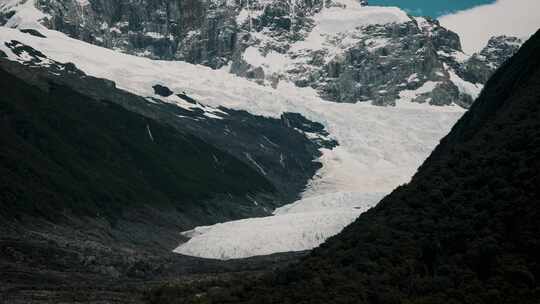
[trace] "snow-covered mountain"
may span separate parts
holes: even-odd
[[[72,37],[119,51],[155,59],[181,60],[217,69],[221,68],[263,84],[276,86],[279,81],[288,81],[302,87],[313,87],[324,99],[341,102],[370,102],[381,105],[393,105],[403,92],[420,89],[424,92],[414,100],[438,105],[457,104],[466,108],[470,105],[493,70],[479,65],[478,56],[471,56],[462,52],[459,36],[440,26],[438,21],[427,18],[413,18],[398,8],[366,6],[355,0],[245,0],[168,1],[146,0],[138,2],[123,1],[9,0],[0,9],[0,22],[7,26],[23,28],[32,26],[32,18],[47,27],[61,31]],[[500,64],[515,52],[516,48],[513,44],[498,44],[504,51],[496,53],[497,58],[490,60]]]
[[[311,249],[339,231],[395,187],[408,181],[422,162],[480,92],[483,78],[514,51],[518,40],[497,44],[504,51],[495,51],[491,45],[484,55],[468,56],[462,52],[458,36],[440,26],[436,20],[413,18],[397,8],[368,7],[351,0],[328,1],[186,1],[182,2],[144,1],[73,1],[9,0],[1,4],[0,50],[8,59],[28,64],[72,63],[88,75],[113,81],[117,87],[143,97],[150,102],[165,102],[190,113],[202,113],[204,119],[219,120],[231,114],[225,108],[282,120],[285,125],[319,143],[322,166],[304,191],[302,200],[278,210],[271,217],[250,219],[194,229],[183,234],[193,239],[177,248],[177,252],[204,257],[228,259],[283,251]],[[254,154],[257,144],[244,152],[235,148],[236,156],[261,173],[268,176],[286,160],[276,147],[273,162],[264,162]],[[286,113],[298,113],[304,118],[322,126],[313,130],[299,119],[296,124],[287,119]],[[256,142],[261,149],[273,148],[275,142],[261,135]],[[29,50],[37,51],[47,58],[36,63]],[[14,51],[13,44],[19,43],[29,48]]]

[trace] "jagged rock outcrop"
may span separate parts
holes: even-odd
[[[486,47],[476,54],[475,54],[466,62],[463,73],[464,77],[474,82],[485,83],[494,72],[499,67],[509,58],[518,51],[523,42],[523,41],[515,37],[501,36],[497,36],[491,38],[488,42]]]
[[[472,100],[471,96],[460,93],[450,78],[451,65],[457,65],[455,57],[462,55],[459,37],[454,33],[439,26],[438,21],[422,19],[400,24],[373,25],[363,29],[362,36],[356,44],[346,51],[344,55],[333,59],[318,72],[321,76],[313,85],[329,99],[343,102],[360,101],[371,101],[375,104],[384,105],[393,104],[401,98],[406,98],[406,91],[415,91],[412,101],[427,102],[438,105],[442,105],[455,103],[465,107],[471,104]],[[450,57],[441,56],[442,51]]]
[[[218,69],[226,62],[233,52],[235,43],[234,18],[234,11],[217,2],[207,1],[165,1],[153,0],[134,3],[130,1],[46,1],[38,0],[35,5],[50,16],[44,23],[47,27],[59,30],[79,39],[102,46],[156,59],[183,60],[194,63],[201,63]]]
[[[236,0],[232,1],[197,1],[187,0],[177,1],[147,0],[135,3],[126,0],[118,1],[104,1],[92,0],[84,1],[62,0],[37,0],[35,6],[49,16],[42,21],[46,27],[64,32],[75,38],[106,47],[129,53],[156,59],[183,60],[192,63],[208,65],[213,68],[219,68],[227,64],[242,44],[242,32],[259,29],[269,26],[275,29],[282,29],[288,31],[294,26],[290,11],[296,11],[298,16],[296,20],[300,20],[312,10],[321,7],[323,1],[285,1],[265,2]],[[13,12],[6,8],[3,15],[8,16]]]
[[[474,62],[483,56],[479,54],[470,58],[462,50],[459,36],[441,26],[437,20],[426,18],[415,18],[409,17],[409,21],[379,23],[376,19],[372,24],[357,27],[330,35],[321,35],[324,42],[314,47],[310,45],[312,38],[309,31],[316,32],[317,28],[306,29],[303,37],[297,40],[267,35],[261,38],[261,33],[273,32],[269,29],[259,31],[255,39],[243,54],[243,57],[232,65],[232,72],[251,78],[267,79],[274,86],[277,79],[286,79],[302,87],[313,87],[326,99],[339,102],[358,102],[367,101],[380,105],[393,105],[398,100],[403,100],[441,105],[457,104],[467,108],[478,95],[490,74],[515,52],[519,46],[519,39],[511,40],[514,44],[497,43],[498,51],[490,51],[489,63],[482,71],[473,71],[474,67],[478,70],[479,65]],[[376,18],[367,13],[364,18]],[[487,48],[493,49],[493,40]],[[284,45],[277,49],[276,45]]]

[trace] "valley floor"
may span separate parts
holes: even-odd
[[[13,239],[4,233],[0,243],[0,302],[17,304],[40,303],[145,303],[145,293],[152,288],[178,282],[184,283],[195,282],[200,283],[213,280],[228,281],[238,278],[258,277],[268,271],[280,268],[297,261],[305,253],[290,253],[226,262],[196,258],[170,253],[155,254],[147,256],[135,254],[126,254],[124,248],[111,247],[108,252],[100,252],[86,248],[75,248],[48,241],[40,241],[13,235]],[[126,273],[118,273],[123,267],[128,269]]]

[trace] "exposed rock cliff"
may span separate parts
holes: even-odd
[[[380,105],[393,105],[399,99],[438,105],[457,104],[467,108],[481,90],[484,83],[497,67],[514,53],[521,43],[517,38],[501,37],[493,38],[482,52],[471,57],[462,52],[459,37],[454,33],[440,26],[438,21],[425,18],[415,18],[398,9],[367,6],[367,1],[343,0],[209,0],[199,1],[185,0],[171,1],[157,0],[131,1],[89,0],[85,1],[63,0],[12,0],[0,7],[0,23],[12,26],[26,27],[28,23],[19,21],[28,19],[28,6],[33,4],[42,12],[41,23],[47,27],[64,32],[75,38],[124,52],[157,59],[181,60],[214,68],[227,68],[233,73],[267,85],[278,86],[280,81],[290,81],[299,86],[315,88],[326,100],[351,103],[367,101]]]
[[[491,38],[485,48],[478,53],[473,55],[465,64],[464,76],[472,81],[476,82],[485,83],[495,71],[499,67],[509,58],[518,51],[523,42],[523,41],[515,37],[501,36],[497,36]]]

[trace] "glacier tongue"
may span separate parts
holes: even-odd
[[[321,159],[323,167],[312,181],[304,194],[304,198],[292,204],[276,209],[271,217],[247,219],[198,228],[184,233],[190,240],[176,248],[175,252],[187,255],[218,259],[233,259],[282,252],[308,250],[316,247],[354,221],[359,215],[378,203],[381,198],[395,187],[408,181],[417,168],[464,111],[456,107],[437,107],[426,105],[417,105],[401,100],[396,107],[380,107],[362,104],[333,104],[334,107],[326,108],[322,105],[314,104],[312,110],[320,106],[319,114],[332,135],[339,140],[340,145],[332,150],[324,150]]]
[[[242,258],[288,251],[300,251],[313,248],[321,243],[329,237],[339,233],[346,225],[354,220],[360,214],[376,204],[383,194],[343,193],[339,192],[305,199],[290,205],[277,209],[274,216],[268,217],[239,220],[211,226],[201,227],[183,233],[184,236],[191,237],[189,241],[179,246],[174,251],[181,254],[218,259]]]
[[[337,234],[347,224],[354,220],[361,213],[353,211],[334,211],[330,212],[313,212],[308,215],[296,213],[271,217],[257,218],[243,220],[214,225],[204,233],[197,236],[176,248],[174,252],[186,255],[223,260],[271,254],[278,252],[301,251],[313,248],[331,236]]]
[[[16,40],[40,51],[51,59],[64,63],[71,62],[86,73],[90,75],[115,81],[118,87],[144,97],[162,98],[154,94],[153,85],[162,84],[177,92],[185,91],[210,109],[219,106],[243,110],[259,115],[277,117],[286,112],[299,113],[311,120],[322,123],[333,138],[339,142],[339,146],[332,150],[324,150],[321,160],[323,167],[308,186],[302,200],[291,205],[277,210],[275,216],[231,222],[197,229],[188,234],[194,237],[175,251],[201,257],[228,259],[278,252],[310,249],[320,244],[328,237],[337,233],[368,207],[376,203],[381,196],[373,193],[387,193],[397,186],[408,181],[421,163],[465,110],[456,106],[439,107],[409,102],[411,96],[422,92],[412,91],[394,107],[378,107],[366,103],[354,104],[340,104],[323,101],[312,88],[299,88],[282,81],[276,89],[259,85],[221,70],[216,70],[183,62],[160,61],[123,54],[72,39],[61,33],[44,29],[39,29],[47,38],[36,37],[13,29],[0,27],[0,48],[13,60],[25,61],[6,47],[5,42]],[[171,97],[162,100],[186,107],[185,103]]]

